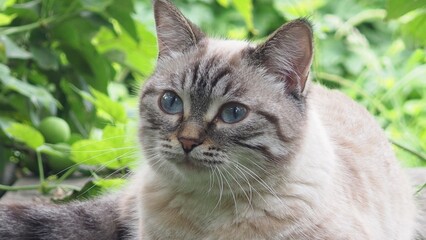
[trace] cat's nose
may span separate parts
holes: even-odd
[[[189,138],[179,137],[178,139],[181,144],[183,149],[185,153],[188,153],[192,151],[195,147],[199,145],[203,142],[202,139],[193,139]]]

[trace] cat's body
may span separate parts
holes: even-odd
[[[81,204],[69,205],[68,212],[80,211],[77,217],[87,216],[86,220],[74,221],[78,228],[83,229],[96,224],[102,225],[91,235],[65,234],[64,239],[145,239],[327,239],[331,240],[350,239],[378,239],[413,240],[415,232],[415,207],[410,186],[401,171],[383,132],[367,111],[342,94],[307,82],[313,52],[311,27],[305,20],[296,20],[280,28],[263,44],[257,46],[242,42],[209,39],[166,0],[157,0],[154,4],[160,53],[157,69],[142,89],[140,109],[141,121],[140,133],[146,164],[133,177],[128,187],[110,200],[102,199],[99,203],[108,214],[106,227],[99,219],[103,208],[90,207],[97,202],[89,202],[86,206],[94,210],[81,215]],[[12,227],[2,226],[6,222],[21,221],[25,225],[24,215],[33,219],[44,214],[42,210],[23,215],[17,206],[2,206],[0,210],[0,240],[7,231],[16,231],[15,236],[29,236]],[[52,210],[52,223],[61,219]],[[110,229],[101,238],[99,229]],[[55,239],[48,235],[44,238],[39,234],[36,239]],[[27,205],[23,211],[29,213]]]
[[[139,205],[143,213],[138,212],[142,225],[138,227],[142,236],[148,235],[148,239],[413,239],[413,223],[414,208],[409,187],[391,152],[390,146],[378,125],[367,111],[337,91],[331,91],[312,84],[308,100],[310,110],[305,136],[299,153],[292,161],[296,164],[272,171],[271,178],[262,176],[264,183],[252,182],[257,190],[250,193],[244,181],[240,183],[247,193],[243,193],[240,186],[235,182],[229,182],[233,189],[235,196],[228,189],[217,206],[221,189],[213,189],[206,183],[200,183],[205,190],[200,192],[183,189],[173,183],[174,179],[156,175],[153,170],[146,170],[138,178],[144,178],[144,184],[139,187],[140,194]],[[225,190],[229,188],[225,181],[224,186]],[[264,186],[269,185],[273,190]],[[362,142],[371,144],[358,144]]]

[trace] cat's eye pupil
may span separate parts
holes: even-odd
[[[247,112],[247,108],[240,104],[227,104],[223,109],[220,116],[222,120],[226,123],[235,123],[241,121],[246,116]]]
[[[160,105],[162,110],[167,113],[170,114],[175,114],[183,112],[183,103],[182,101],[176,93],[170,91],[166,91],[162,96],[160,100]]]

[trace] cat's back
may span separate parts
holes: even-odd
[[[337,90],[330,90],[312,83],[308,97],[308,105],[318,116],[325,129],[338,160],[337,183],[340,184],[342,193],[355,212],[369,218],[364,219],[379,219],[379,221],[369,223],[385,229],[391,234],[397,229],[411,229],[414,225],[414,211],[413,191],[402,170],[394,154],[391,146],[384,132],[374,118],[365,108]]]

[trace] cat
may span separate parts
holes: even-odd
[[[310,81],[310,70],[313,54],[313,35],[310,23],[304,19],[294,20],[277,29],[265,42],[258,45],[247,42],[215,39],[209,38],[170,2],[166,0],[155,0],[153,4],[156,24],[159,50],[157,67],[142,89],[140,97],[140,139],[146,163],[135,173],[127,187],[119,193],[93,200],[62,205],[30,205],[12,204],[0,206],[0,239],[198,239],[311,239],[338,240],[347,239],[410,240],[415,238],[416,224],[416,210],[411,187],[398,164],[386,136],[370,114],[362,107],[336,90],[329,90]]]

